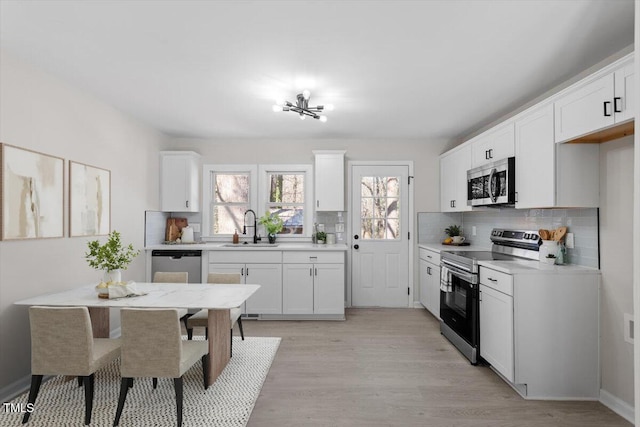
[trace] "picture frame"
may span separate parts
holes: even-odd
[[[110,170],[69,160],[69,237],[109,235],[111,227],[111,174]]]
[[[0,142],[0,241],[13,240],[59,238],[64,237],[64,159],[62,158]]]

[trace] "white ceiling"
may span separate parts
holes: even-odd
[[[129,114],[172,136],[208,138],[271,138],[458,139],[505,114],[623,48],[633,43],[633,0],[568,0],[334,1],[141,1],[28,1],[0,0],[0,42],[3,49],[89,92]],[[277,97],[295,102],[295,95],[305,88],[311,89],[311,105],[332,103],[336,106],[325,124],[315,120],[300,121],[293,113],[274,113],[271,108]]]

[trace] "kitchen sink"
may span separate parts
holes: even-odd
[[[273,244],[267,243],[258,243],[254,244],[252,243],[249,243],[245,244],[224,244],[220,246],[224,247],[243,248],[265,247],[277,247],[278,245],[277,243]]]

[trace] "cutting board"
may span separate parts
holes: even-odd
[[[182,228],[188,225],[186,218],[168,218],[166,225],[166,231],[165,240],[170,242],[174,242],[180,237]]]

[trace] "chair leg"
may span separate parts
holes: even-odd
[[[193,334],[193,328],[187,328],[187,332],[188,340],[192,340]]]
[[[205,328],[205,340],[208,340],[208,328]]]
[[[85,395],[85,425],[89,425],[91,421],[92,409],[93,403],[94,389],[95,373],[90,375],[83,378]]]
[[[78,387],[82,387],[83,385],[83,378],[82,376],[78,376],[77,379]]]
[[[237,322],[241,336],[242,340],[244,340],[244,336],[242,322],[241,317],[239,317],[237,321]]]
[[[232,357],[233,338],[233,329],[231,329],[230,334],[230,357]]]
[[[157,388],[158,380],[155,376],[152,380],[153,385],[153,389],[156,389]]]
[[[127,394],[128,390],[130,387],[131,381],[130,383],[131,378],[121,378],[121,385],[117,410],[113,425],[118,427],[119,422],[123,409]]]
[[[177,426],[180,427],[182,426],[182,420],[183,398],[183,381],[182,377],[178,378],[174,378],[174,384],[176,397],[177,417]]]
[[[42,382],[43,375],[32,375],[31,387],[28,399],[28,404],[34,405]],[[28,410],[24,415],[23,419],[22,424],[25,424],[28,420],[31,414]]]
[[[206,390],[208,389],[208,385],[207,381],[209,364],[209,354],[205,354],[202,358],[203,379],[204,385],[204,389]]]
[[[128,382],[128,388],[133,388],[134,384],[134,380],[133,378],[129,378],[127,384]]]

